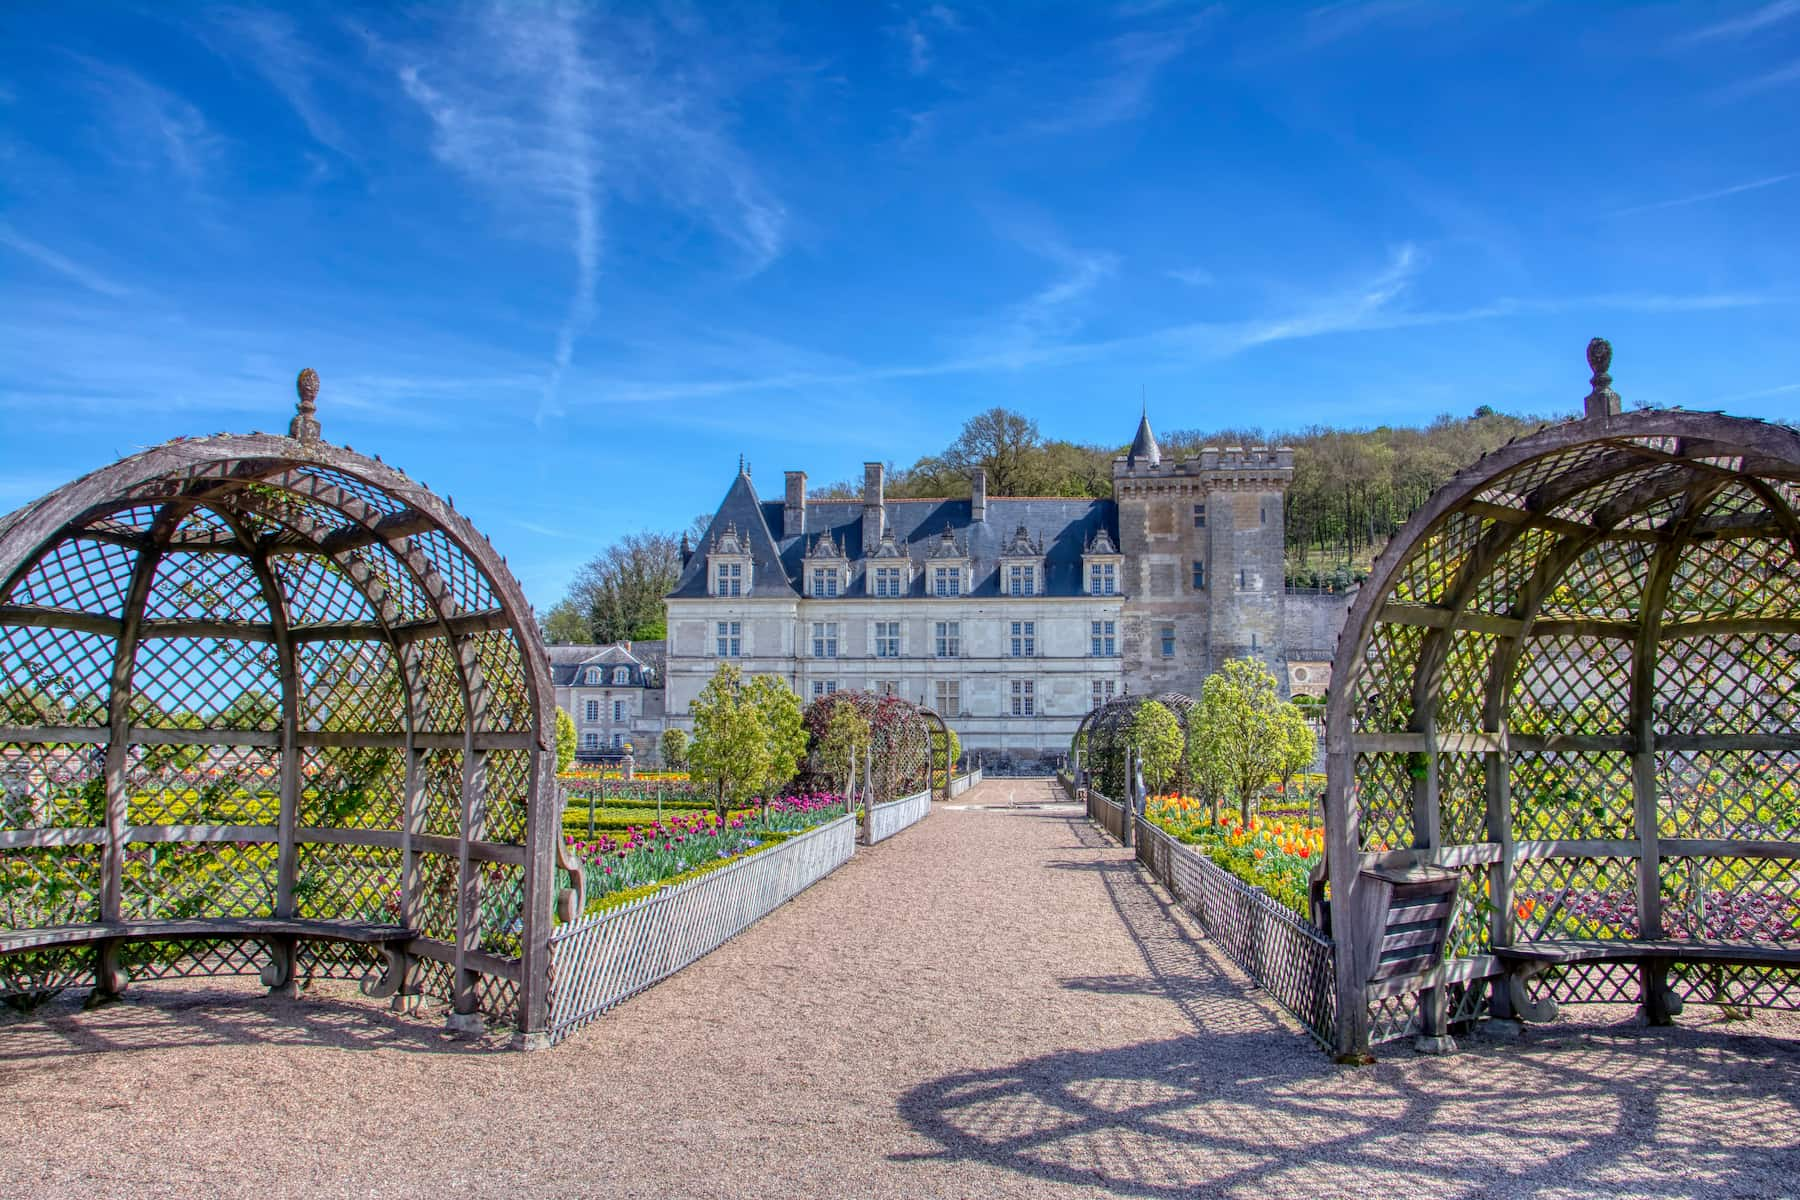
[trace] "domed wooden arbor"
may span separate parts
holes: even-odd
[[[1161,703],[1175,716],[1185,739],[1189,732],[1189,721],[1197,702],[1183,693],[1165,692],[1152,695],[1122,695],[1086,713],[1071,738],[1071,760],[1078,763],[1078,784],[1095,787],[1105,796],[1123,802],[1127,792],[1127,761],[1128,737],[1133,719],[1144,704],[1153,701]],[[1179,792],[1189,790],[1185,754],[1177,767],[1173,790]]]
[[[0,521],[0,992],[17,1000],[76,985],[115,994],[129,979],[259,973],[272,988],[291,989],[300,978],[369,976],[371,995],[437,996],[453,1004],[453,1025],[474,1026],[481,1011],[512,1021],[527,1038],[543,1027],[556,834],[552,701],[546,659],[525,598],[495,550],[452,506],[397,470],[321,440],[313,413],[318,377],[307,370],[290,436],[221,436],[170,442],[91,473]]]
[[[1800,1007],[1800,845],[1800,432],[1752,420],[1672,410],[1622,414],[1608,375],[1611,348],[1597,338],[1588,351],[1595,378],[1585,417],[1513,442],[1457,475],[1395,537],[1356,599],[1339,644],[1328,711],[1328,859],[1337,978],[1338,1049],[1347,1054],[1410,1031],[1441,1048],[1448,1024],[1484,1015],[1548,1019],[1559,1001],[1631,1001],[1650,1022],[1666,1022],[1682,1001]]]

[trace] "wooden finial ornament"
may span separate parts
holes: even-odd
[[[1613,353],[1611,344],[1605,339],[1597,337],[1590,340],[1587,349],[1587,360],[1593,373],[1591,380],[1592,389],[1584,403],[1584,417],[1589,418],[1617,415],[1621,410],[1621,398],[1611,387],[1612,378],[1609,373]]]
[[[320,387],[320,380],[316,371],[309,367],[300,371],[296,384],[299,401],[296,414],[290,424],[289,436],[303,442],[315,443],[321,440],[321,426],[316,417],[316,400]]]

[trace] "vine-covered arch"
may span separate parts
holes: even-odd
[[[1328,710],[1328,861],[1338,978],[1338,1049],[1352,1054],[1408,1028],[1435,1037],[1456,1017],[1542,1015],[1549,1000],[1639,1000],[1653,1021],[1686,1000],[1800,1006],[1790,961],[1800,944],[1800,545],[1800,432],[1754,420],[1680,411],[1621,413],[1607,373],[1611,348],[1596,339],[1588,416],[1513,442],[1455,476],[1393,540],[1357,596],[1339,643]],[[1400,988],[1372,984],[1407,955],[1373,897],[1435,867],[1453,873],[1457,901],[1444,962]]]
[[[1091,710],[1083,717],[1071,739],[1071,759],[1079,762],[1081,778],[1109,798],[1122,801],[1126,793],[1126,752],[1131,724],[1141,706],[1152,701],[1160,703],[1174,715],[1181,729],[1184,741],[1189,732],[1189,720],[1197,702],[1183,693],[1164,692],[1151,695],[1122,695]],[[1174,788],[1178,792],[1190,790],[1185,754],[1176,769]]]
[[[843,690],[820,697],[805,707],[805,723],[814,743],[807,764],[810,777],[829,783],[829,773],[820,759],[820,747],[837,705],[851,705],[870,727],[870,743],[860,750],[864,756],[857,778],[872,785],[876,802],[885,802],[911,795],[932,786],[934,742],[947,746],[947,727],[936,712],[900,697],[859,690]]]
[[[513,1021],[526,1036],[542,1028],[556,834],[552,700],[546,658],[523,592],[487,540],[445,501],[391,466],[321,441],[313,413],[318,377],[306,371],[291,436],[225,435],[170,442],[93,472],[0,520],[0,885],[0,991],[18,998],[91,983],[104,995],[134,978],[260,972],[273,987],[293,987],[298,977],[360,975],[389,951],[381,992],[442,997],[466,1023],[482,1011]]]

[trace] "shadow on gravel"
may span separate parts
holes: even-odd
[[[304,992],[300,999],[272,998],[259,989],[230,990],[214,984],[203,988],[140,986],[122,1001],[91,1012],[80,1011],[77,998],[64,998],[33,1014],[0,1022],[0,1070],[28,1070],[74,1056],[100,1052],[164,1051],[184,1047],[311,1045],[340,1050],[462,1055],[488,1053],[506,1044],[498,1034],[464,1041],[443,1031],[439,1017],[399,1015],[374,1002]]]
[[[1286,1014],[1203,948],[1122,853],[1096,863],[1123,930],[1144,956],[1146,974],[1066,979],[1064,987],[1098,996],[1165,996],[1195,1026],[1193,1036],[1040,1056],[993,1068],[946,1075],[909,1090],[899,1101],[901,1117],[939,1149],[892,1159],[979,1162],[1052,1183],[1103,1187],[1114,1194],[1148,1197],[1232,1194],[1247,1196],[1585,1196],[1623,1194],[1644,1197],[1792,1195],[1800,1151],[1800,1043],[1691,1028],[1664,1030],[1570,1026],[1535,1032],[1517,1044],[1469,1041],[1460,1054],[1432,1059],[1402,1052],[1369,1068],[1335,1068]],[[1090,848],[1119,847],[1079,826],[1074,836]],[[1104,1041],[1105,1004],[1097,1002],[1094,1042]]]

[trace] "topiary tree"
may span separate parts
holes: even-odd
[[[676,771],[686,770],[688,763],[688,748],[689,744],[687,734],[679,728],[671,728],[663,734],[661,742],[661,754],[663,763],[668,769]]]
[[[1171,779],[1182,759],[1185,743],[1180,723],[1167,706],[1152,699],[1140,705],[1133,715],[1127,735],[1127,744],[1136,750],[1142,767],[1145,783],[1152,794],[1158,794]]]
[[[1258,660],[1245,658],[1229,660],[1205,682],[1198,707],[1190,720],[1190,759],[1199,775],[1238,800],[1242,822],[1249,823],[1251,805],[1258,791],[1280,770],[1288,747],[1283,731],[1283,710],[1296,711],[1280,698],[1274,675]]]
[[[555,742],[558,773],[567,771],[574,761],[577,745],[577,732],[573,721],[567,712],[558,707],[555,714]]]

